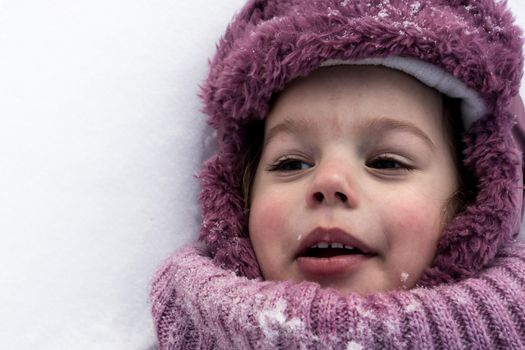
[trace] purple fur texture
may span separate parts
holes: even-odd
[[[489,0],[438,0],[418,1],[396,0],[251,0],[236,16],[218,45],[217,53],[210,65],[210,73],[201,91],[210,124],[218,130],[218,153],[205,164],[200,176],[202,183],[201,197],[203,220],[200,236],[217,264],[249,278],[261,276],[247,232],[247,218],[241,192],[242,158],[249,144],[245,128],[250,121],[266,118],[271,97],[296,77],[308,75],[328,59],[353,59],[390,56],[413,57],[442,68],[476,91],[486,104],[488,115],[474,124],[464,135],[464,163],[474,174],[478,181],[476,200],[456,217],[445,230],[434,264],[420,281],[425,285],[471,275],[488,264],[494,257],[500,247],[514,235],[513,225],[521,213],[521,159],[517,150],[507,142],[513,122],[508,103],[518,92],[522,71],[521,32],[513,23],[513,19],[504,2]]]

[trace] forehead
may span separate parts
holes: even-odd
[[[369,123],[371,119],[386,118],[415,124],[424,129],[441,128],[442,116],[442,106],[441,95],[433,89],[428,87],[409,75],[389,68],[376,66],[348,66],[323,67],[306,77],[297,79],[290,84],[279,94],[266,122],[267,129],[289,120],[302,120],[302,124],[309,124],[313,127],[321,128],[328,126],[325,121],[329,120],[333,130],[342,130],[345,125],[350,125]]]

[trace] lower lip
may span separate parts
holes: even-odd
[[[330,275],[340,275],[349,274],[353,272],[364,262],[373,256],[357,254],[355,255],[342,255],[326,258],[300,257],[297,260],[297,264],[299,269],[305,276],[318,277]]]

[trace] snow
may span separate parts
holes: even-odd
[[[416,1],[410,5],[411,11],[411,15],[416,15],[419,11],[421,7],[421,3],[418,1]]]
[[[361,350],[363,349],[362,345],[356,342],[352,341],[350,341],[347,345],[346,350]]]
[[[415,28],[417,31],[422,32],[422,30],[420,26],[416,23],[406,20],[402,22],[404,29],[411,27]]]
[[[407,286],[406,283],[409,277],[409,273],[405,272],[402,272],[400,275],[400,280],[403,286],[403,288],[405,288],[406,290]]]
[[[388,13],[387,9],[384,8],[380,10],[377,15],[380,18],[384,18],[388,16]]]
[[[305,326],[301,320],[297,318],[288,319],[285,313],[287,305],[286,301],[280,298],[277,302],[274,308],[263,310],[258,314],[258,323],[266,338],[267,338],[271,341],[276,340],[282,332],[295,334],[304,333]]]
[[[156,343],[148,303],[149,282],[156,267],[174,248],[192,240],[199,226],[198,188],[194,176],[206,151],[215,141],[210,132],[204,142],[202,135],[206,129],[197,93],[199,84],[206,75],[208,60],[228,21],[245,1],[235,0],[218,3],[210,0],[180,1],[109,0],[75,1],[56,0],[49,1],[0,1],[0,94],[0,227],[1,237],[0,252],[1,304],[0,337],[4,349],[147,349]]]
[[[328,16],[337,16],[341,15],[340,11],[336,9],[332,9],[331,7],[328,7]]]
[[[410,303],[411,304],[406,305],[404,310],[405,310],[406,313],[411,313],[419,309],[421,305],[416,301],[415,300]]]
[[[466,305],[468,302],[470,297],[469,296],[467,293],[460,290],[461,291],[458,291],[454,297],[455,302],[459,305]]]

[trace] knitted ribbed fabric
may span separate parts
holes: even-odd
[[[518,242],[501,249],[496,257],[484,271],[473,277],[452,285],[444,285],[430,289],[418,288],[361,296],[354,294],[344,296],[330,289],[321,289],[316,283],[304,282],[300,284],[267,282],[238,277],[231,272],[217,267],[210,258],[201,256],[195,248],[187,247],[171,257],[157,273],[152,292],[153,319],[159,328],[158,338],[162,349],[465,349],[525,349],[525,245]]]

